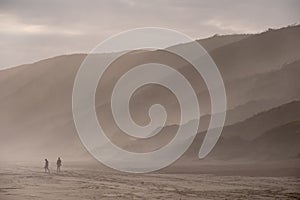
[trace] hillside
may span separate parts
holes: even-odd
[[[300,101],[296,101],[285,104],[260,113],[238,123],[224,127],[221,137],[213,150],[206,159],[210,159],[233,160],[231,159],[247,160],[266,159],[268,158],[276,160],[281,159],[295,158],[300,153],[298,148],[299,138],[299,123],[296,122],[300,120],[300,114],[298,111],[300,107]],[[190,158],[193,160],[197,160],[197,156],[206,131],[198,133],[193,143],[189,149],[185,154],[185,159]],[[278,154],[279,150],[283,153]],[[277,145],[279,149],[275,149]],[[288,147],[290,148],[283,149],[283,148]]]
[[[246,139],[255,139],[270,129],[300,119],[297,112],[299,102],[295,102],[281,106],[279,105],[299,99],[299,85],[298,83],[300,46],[298,43],[300,25],[248,36],[217,36],[201,41],[206,41],[206,47],[217,63],[224,76],[229,108],[229,119],[222,135],[226,138],[236,136]],[[4,142],[0,147],[0,159],[31,159],[38,160],[46,154],[55,157],[59,154],[71,160],[77,160],[87,157],[86,151],[81,144],[76,132],[72,117],[72,111],[71,107],[73,82],[77,71],[86,54],[76,54],[74,55],[60,56],[0,71],[0,140]],[[98,88],[96,99],[97,113],[100,120],[106,120],[109,115],[108,92],[115,80],[121,75],[123,70],[129,69],[136,64],[146,62],[150,59],[159,60],[164,59],[166,64],[172,65],[186,76],[195,87],[199,97],[203,114],[209,114],[209,105],[208,96],[202,81],[195,75],[193,70],[188,69],[185,61],[173,59],[173,55],[166,54],[161,51],[143,52],[132,55],[125,59],[115,63],[104,81],[105,90]],[[171,93],[165,93],[164,88],[150,87],[143,88],[135,93],[133,101],[137,106],[132,109],[133,118],[142,124],[148,121],[147,111],[149,105],[159,102],[167,106],[170,118],[167,125],[176,124],[179,114],[174,98]],[[120,132],[109,121],[110,132],[115,141],[126,145],[119,135]],[[166,129],[161,139],[152,143],[162,144],[165,138],[172,137]],[[122,68],[118,67],[120,63],[126,67]],[[235,72],[235,76],[225,71]],[[267,51],[265,58],[262,51]],[[264,114],[259,113],[268,109]],[[216,46],[216,44],[223,44],[223,46]],[[276,107],[272,112],[271,107]],[[272,45],[268,44],[273,41]]]

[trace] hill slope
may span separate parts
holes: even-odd
[[[80,65],[86,55],[82,54],[61,56],[14,68],[0,71],[0,159],[40,159],[47,155],[55,157],[60,154],[71,159],[81,159],[86,156],[86,152],[79,141],[72,118],[72,89],[75,76]],[[236,123],[242,118],[246,118],[265,109],[298,99],[299,84],[298,80],[299,60],[293,63],[289,62],[300,57],[300,51],[299,38],[300,26],[296,26],[249,36],[230,40],[224,36],[223,46],[215,46],[217,42],[211,42],[215,39],[220,40],[219,36],[210,38],[206,48],[210,48],[212,57],[220,64],[220,69],[227,81],[225,83],[228,95],[229,109],[238,108],[230,121],[231,126],[225,127],[223,137],[230,137],[237,136],[246,139],[257,138],[270,128],[297,120],[299,116],[297,113],[298,105],[297,101],[288,105],[288,109],[283,108],[273,112],[275,117],[268,112],[263,115],[258,115],[243,122]],[[177,120],[179,113],[176,109],[176,102],[171,98],[172,94],[163,96],[164,90],[153,87],[148,87],[135,94],[137,108],[133,109],[133,116],[143,123],[148,121],[147,106],[159,100],[168,104],[172,119],[169,124]],[[158,60],[163,58],[171,65],[175,63],[175,67],[191,80],[192,84],[198,86],[201,82],[192,70],[187,69],[184,61],[176,62],[171,55],[167,55],[157,51],[152,53],[146,52],[139,53],[136,59],[128,60],[128,65],[146,61],[154,54]],[[97,103],[97,111],[99,118],[107,116],[106,110],[101,110],[109,108],[108,99],[101,99],[104,95],[99,89],[96,97]],[[112,80],[121,74],[120,67],[116,66],[116,71],[111,71],[112,78],[108,77],[104,82],[105,88],[113,87]],[[201,101],[209,96],[205,92],[205,87],[201,86],[196,90]],[[204,101],[201,107],[209,107],[209,102]],[[256,109],[252,109],[249,102],[257,102],[253,105]],[[118,133],[115,129],[111,129],[114,134]],[[285,62],[290,63],[279,68]],[[265,58],[262,52],[267,52]],[[265,119],[268,124],[262,124]],[[241,109],[241,105],[247,106]]]

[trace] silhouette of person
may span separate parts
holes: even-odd
[[[61,172],[60,171],[60,167],[62,166],[62,162],[60,158],[60,156],[57,161],[57,173]]]
[[[45,173],[48,173],[46,172],[50,173],[49,167],[49,163],[47,159],[45,159],[45,163],[44,170],[45,168]]]

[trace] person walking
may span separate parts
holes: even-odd
[[[45,160],[45,164],[44,169],[45,169],[45,173],[48,173],[46,172],[50,173],[49,166],[49,162],[46,158]]]
[[[57,161],[57,173],[60,173],[60,167],[62,166],[62,162],[60,158],[60,156]]]

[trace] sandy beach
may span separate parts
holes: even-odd
[[[62,199],[66,200],[71,199],[153,199],[253,199],[300,199],[300,179],[296,177],[261,177],[239,176],[224,176],[209,174],[186,174],[164,173],[136,174],[119,173],[108,169],[104,170],[96,166],[79,166],[65,167],[59,175],[52,169],[50,174],[44,173],[42,167],[37,166],[2,164],[0,170],[0,200],[29,200],[36,199],[43,200]]]

